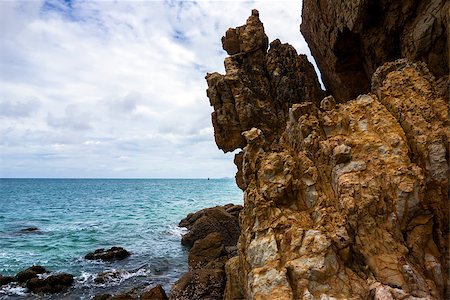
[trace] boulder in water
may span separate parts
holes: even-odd
[[[16,274],[16,278],[19,283],[25,283],[29,280],[33,278],[38,277],[38,274],[41,274],[48,273],[48,272],[44,267],[37,265],[29,268]]]
[[[26,285],[30,292],[37,293],[57,293],[61,292],[65,290],[72,285],[74,280],[73,275],[65,273],[61,273],[63,274],[52,275],[44,279],[42,279],[35,277],[29,280]]]
[[[130,252],[121,247],[112,247],[112,248],[105,250],[104,248],[98,249],[93,252],[89,253],[85,256],[85,259],[90,260],[101,260],[105,261],[122,260],[129,256],[130,256]]]

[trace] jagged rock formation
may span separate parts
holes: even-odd
[[[328,1],[304,0],[303,5],[301,30],[320,69],[325,86],[338,101],[349,100],[370,91],[370,80],[377,67],[386,62],[405,57],[411,60],[418,60],[426,62],[432,72],[436,77],[447,76],[449,71],[448,40],[448,26],[450,11],[450,2],[445,0],[412,0],[394,1],[382,0]]]
[[[320,101],[323,96],[314,68],[304,55],[298,55],[293,47],[287,44],[282,44],[278,39],[271,43],[268,51],[268,39],[265,33],[257,11],[253,10],[245,25],[237,28],[228,30],[222,40],[223,48],[231,55],[225,59],[226,76],[216,73],[208,74],[206,78],[208,85],[207,93],[214,110],[212,117],[216,143],[225,152],[232,151],[238,148],[243,148],[247,143],[241,133],[256,126],[267,133],[273,133],[273,138],[281,132],[287,119],[288,109],[294,103],[305,101]],[[267,135],[267,139],[272,140],[272,136]]]
[[[285,64],[279,64],[277,72],[264,72],[272,49],[265,55],[266,38],[256,11],[252,13],[246,26],[228,31],[223,41],[224,48],[231,56],[225,60],[227,74],[223,76],[216,73],[207,75],[209,97],[214,108],[213,121],[218,147],[226,151],[245,146],[235,160],[238,165],[237,184],[244,189],[244,207],[241,213],[241,233],[238,245],[238,255],[228,261],[225,268],[227,276],[225,299],[444,299],[448,289],[449,202],[448,197],[448,100],[437,93],[435,79],[424,63],[411,63],[404,59],[385,64],[376,71],[372,80],[371,91],[345,103],[337,104],[332,95],[319,102],[320,90],[304,78],[300,68],[285,77],[286,89],[277,89],[268,84],[274,74],[284,74],[282,69],[298,61],[298,56]],[[259,39],[246,37],[246,31],[255,32]],[[274,42],[272,48],[281,47],[282,43]]]

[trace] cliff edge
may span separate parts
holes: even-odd
[[[298,55],[291,46],[276,40],[269,45],[258,12],[254,10],[244,26],[228,30],[222,40],[223,46],[230,56],[225,59],[226,74],[207,74],[208,89],[207,93],[214,110],[212,118],[217,146],[226,152],[241,148],[235,159],[238,170],[235,181],[244,192],[244,206],[240,214],[241,233],[238,244],[238,254],[227,262],[225,268],[227,279],[224,299],[443,299],[448,296],[449,240],[448,161],[449,157],[448,100],[439,90],[434,75],[425,63],[401,59],[386,64],[371,72],[362,94],[344,103],[334,100],[354,97],[353,83],[361,75],[359,71],[346,70],[346,76],[336,80],[330,77],[326,82],[333,96],[324,97],[313,68],[304,55]],[[348,90],[348,94],[340,95],[341,90]],[[326,61],[317,61],[323,67]]]

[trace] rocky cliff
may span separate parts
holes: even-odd
[[[303,0],[302,21],[301,30],[321,71],[323,80],[326,87],[338,101],[348,100],[370,91],[371,78],[376,69],[384,63],[403,57],[413,60],[419,60],[427,63],[430,70],[436,77],[448,76],[449,69],[448,42],[448,26],[450,10],[450,2],[445,0],[404,0],[400,1],[378,0],[331,1],[327,0]]]
[[[324,97],[311,64],[290,46],[277,40],[269,45],[257,11],[253,11],[245,26],[228,30],[222,41],[224,48],[230,55],[225,61],[226,74],[207,74],[208,96],[214,109],[212,117],[217,145],[225,152],[243,148],[234,161],[238,165],[237,183],[244,191],[244,207],[240,214],[241,233],[238,245],[238,255],[228,261],[225,268],[227,276],[225,299],[412,299],[420,298],[443,299],[448,291],[448,236],[449,230],[448,171],[448,100],[438,90],[435,78],[424,63],[402,59],[383,65],[374,72],[357,70],[343,62],[344,78],[330,66],[332,75],[326,81],[329,89],[338,100],[354,96],[356,91],[365,93],[348,102],[337,104],[333,96]],[[372,77],[363,90],[352,89],[361,74]],[[322,4],[327,1],[304,1]],[[327,63],[318,61],[319,67]]]

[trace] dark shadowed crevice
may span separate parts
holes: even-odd
[[[349,99],[354,98],[361,94],[367,93],[370,89],[370,79],[366,74],[364,67],[364,62],[361,53],[361,42],[358,34],[351,32],[348,28],[344,28],[344,30],[338,35],[334,50],[337,59],[336,64],[336,72],[341,80],[349,85],[348,94],[345,98]]]

